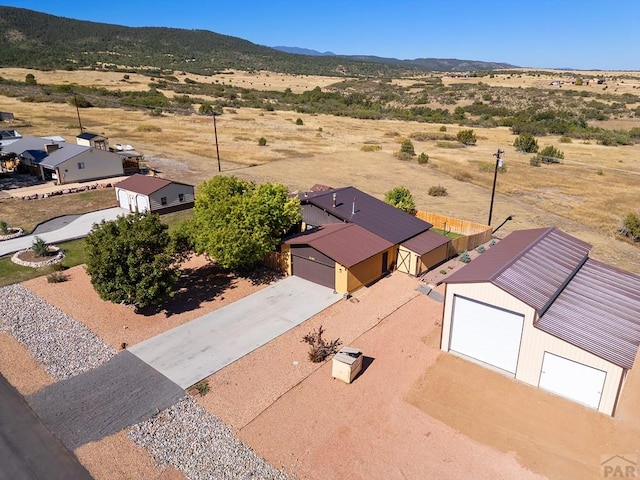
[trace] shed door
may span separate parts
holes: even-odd
[[[495,307],[459,296],[454,296],[453,309],[449,350],[459,353],[498,368],[515,376],[523,327],[524,315]]]
[[[149,211],[150,207],[149,206],[149,199],[147,196],[141,195],[137,195],[136,197],[137,207],[137,211],[141,213],[143,213]]]
[[[595,409],[599,407],[606,376],[606,372],[550,353],[545,351],[539,383],[539,387]]]
[[[120,208],[126,209],[126,210],[130,211],[129,198],[128,194],[125,190],[119,189],[118,192],[118,199]]]

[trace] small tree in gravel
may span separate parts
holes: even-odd
[[[311,332],[303,337],[302,342],[306,343],[310,345],[310,350],[308,354],[310,360],[315,363],[319,363],[325,360],[329,356],[336,353],[341,343],[340,339],[336,339],[331,341],[325,341],[323,337],[324,330],[321,324],[318,329]]]

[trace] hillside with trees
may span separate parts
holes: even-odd
[[[486,70],[509,67],[510,65],[460,60],[417,59],[408,61],[375,57],[322,56],[293,54],[254,44],[245,40],[208,31],[157,27],[129,27],[70,19],[14,7],[0,7],[0,65],[39,69],[122,68],[136,69],[151,67],[164,71],[183,71],[207,75],[227,69],[250,70],[266,70],[291,74],[359,76],[398,75],[408,71],[422,71],[443,70],[447,71]]]

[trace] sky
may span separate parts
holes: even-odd
[[[281,0],[247,0],[237,1],[199,0],[164,1],[109,0],[103,4],[71,0],[0,0],[1,5],[25,8],[64,17],[130,26],[157,26],[207,30],[244,39],[260,45],[297,47],[346,55],[370,55],[403,59],[426,58],[450,58],[508,63],[517,66],[539,68],[621,70],[640,70],[640,0],[597,1],[593,0],[438,0],[327,0],[320,2]]]

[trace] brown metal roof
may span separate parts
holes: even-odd
[[[395,245],[413,237],[429,229],[432,225],[357,189],[353,187],[346,187],[322,192],[314,192],[310,194],[299,196],[301,201],[310,203],[349,223],[354,223],[375,234],[391,242]],[[333,194],[336,194],[336,206],[333,207]]]
[[[632,368],[640,343],[640,276],[618,269],[588,258],[590,245],[555,228],[516,231],[444,281],[448,283],[464,283],[491,282],[535,309],[539,317],[534,326],[543,331],[564,340],[608,361],[627,369]]]
[[[344,266],[349,268],[395,245],[355,224],[341,223],[339,224],[326,225],[312,231],[305,232],[287,240],[283,243],[291,245],[309,245]]]
[[[546,312],[535,324],[537,328],[579,347],[626,369],[632,368],[640,343],[640,276],[607,265],[589,258]]]
[[[419,255],[423,255],[449,242],[451,240],[444,235],[429,230],[401,243],[402,246]]]
[[[562,288],[587,258],[591,246],[584,242],[555,228],[544,228],[518,231],[512,233],[504,239],[445,280],[446,283],[466,283],[491,282],[532,307],[541,315]]]
[[[149,195],[172,183],[176,183],[169,180],[157,177],[153,177],[139,174],[135,174],[115,184],[114,187],[120,188],[145,195]]]

